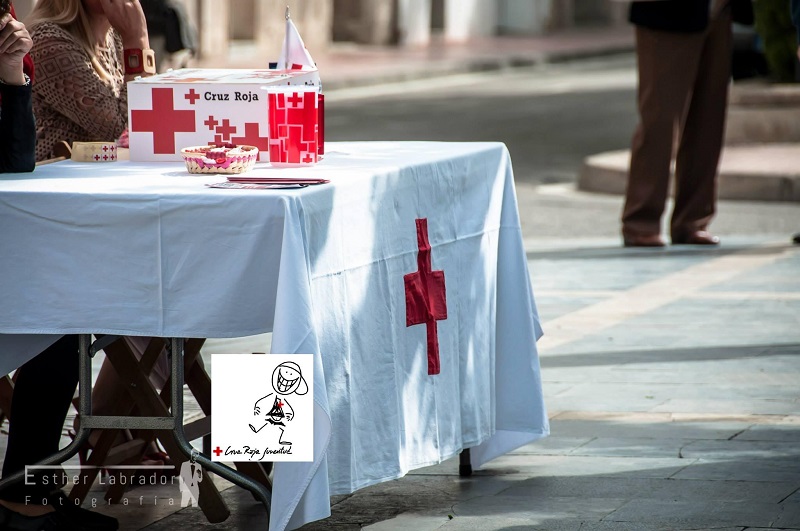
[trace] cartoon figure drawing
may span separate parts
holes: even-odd
[[[294,417],[294,411],[289,402],[285,397],[290,394],[301,395],[308,393],[308,386],[302,375],[301,370],[298,364],[290,361],[282,363],[275,368],[272,375],[272,387],[275,393],[270,393],[256,401],[254,405],[254,415],[258,416],[261,411],[259,403],[268,398],[274,396],[272,406],[265,416],[265,422],[257,429],[253,424],[249,424],[250,429],[257,434],[267,425],[274,425],[280,429],[279,444],[284,445],[291,445],[292,443],[283,439],[286,426],[285,421],[291,421]]]
[[[181,507],[187,507],[189,506],[198,507],[199,485],[203,478],[203,471],[200,465],[195,462],[195,456],[193,452],[190,461],[186,461],[182,463],[179,478],[180,482],[179,486],[182,494]]]

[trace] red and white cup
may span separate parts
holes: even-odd
[[[267,91],[268,101],[269,141],[269,160],[273,166],[304,166],[316,164],[319,159],[318,137],[319,123],[318,100],[319,88],[306,86],[285,86],[281,87],[269,87]]]

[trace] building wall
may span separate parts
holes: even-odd
[[[612,0],[175,0],[184,3],[190,19],[198,29],[200,59],[224,61],[231,56],[230,40],[250,42],[249,46],[265,56],[265,62],[276,59],[280,51],[285,27],[284,11],[287,3],[294,21],[312,55],[324,53],[333,40],[380,45],[426,46],[430,44],[434,22],[445,41],[457,43],[498,34],[535,35],[580,26],[625,24],[626,3]],[[36,0],[14,0],[15,6],[21,18],[28,14]],[[433,7],[438,8],[435,20],[431,17]]]

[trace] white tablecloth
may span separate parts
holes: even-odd
[[[42,343],[66,333],[103,333],[173,337],[238,337],[273,331],[273,353],[315,353],[315,462],[276,464],[270,529],[292,528],[329,515],[329,496],[401,476],[409,470],[449,458],[469,446],[474,466],[548,434],[535,341],[541,335],[522,242],[510,160],[505,145],[494,143],[370,143],[328,143],[326,158],[315,167],[277,170],[261,164],[248,175],[329,178],[332,183],[299,190],[223,190],[204,187],[224,177],[189,175],[181,164],[119,162],[107,164],[64,162],[40,167],[32,174],[0,175],[0,372],[12,370],[42,348]],[[418,244],[415,219],[427,219],[433,269],[445,272],[447,319],[437,321],[441,374],[427,375],[426,324],[407,327],[404,275],[417,271]],[[54,334],[44,338],[19,334]]]

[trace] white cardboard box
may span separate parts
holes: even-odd
[[[266,91],[269,86],[282,85],[302,85],[319,86],[319,75],[317,70],[272,70],[182,69],[132,81],[128,85],[130,159],[134,161],[182,161],[181,148],[221,142],[254,145],[260,149],[260,161],[268,161],[268,111]]]

